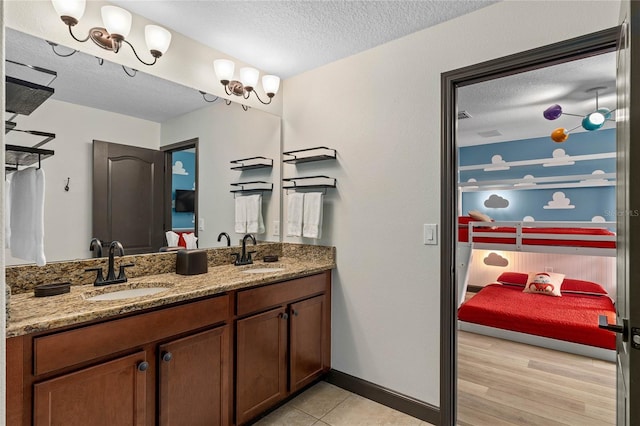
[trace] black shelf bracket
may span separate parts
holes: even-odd
[[[256,156],[252,157],[235,160],[230,161],[231,164],[235,164],[235,166],[231,167],[231,170],[239,170],[237,171],[250,170],[264,168],[273,168],[273,159],[261,156]]]
[[[295,164],[319,161],[332,159],[336,159],[337,151],[334,149],[323,146],[283,152],[283,155],[291,157],[292,158],[285,158],[283,162],[291,164]],[[313,154],[313,151],[320,151],[320,152]]]

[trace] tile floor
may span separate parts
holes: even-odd
[[[255,423],[256,426],[356,426],[360,425],[373,426],[427,426],[431,424],[367,399],[326,382],[321,381],[284,405]]]

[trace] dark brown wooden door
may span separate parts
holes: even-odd
[[[141,371],[140,364],[145,362],[145,352],[142,351],[131,355],[39,383],[34,385],[34,425],[59,426],[83,426],[144,425],[146,420],[146,387],[148,371]]]
[[[236,424],[242,424],[264,411],[285,397],[287,393],[287,316],[284,306],[237,321],[236,336],[237,340],[236,371]]]
[[[291,391],[293,392],[303,387],[321,375],[324,369],[324,354],[326,343],[326,334],[324,329],[325,319],[325,296],[323,295],[292,304],[290,310],[290,363]]]
[[[114,240],[121,241],[126,254],[156,252],[163,245],[164,239],[163,209],[164,201],[164,154],[160,151],[93,140],[93,236],[107,243]]]
[[[184,425],[197,426],[231,425],[229,409],[230,388],[229,379],[230,346],[228,326],[222,326],[159,346],[159,402],[159,425],[164,426],[180,426]]]

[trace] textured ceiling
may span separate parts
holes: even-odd
[[[266,72],[286,78],[368,49],[487,6],[496,2],[481,0],[362,1],[186,1],[147,0],[143,1],[113,0],[111,2],[149,19],[159,24],[252,65]]]
[[[603,85],[605,89],[599,91],[599,106],[615,110],[616,98],[615,78],[616,74],[615,52],[600,55],[527,72],[464,87],[458,90],[458,111],[466,111],[473,117],[458,121],[458,144],[464,146],[548,136],[554,128],[561,127],[570,129],[580,125],[581,118],[571,116],[563,116],[553,121],[544,120],[542,112],[552,104],[560,104],[566,113],[583,115],[595,110],[595,94],[586,90]],[[615,123],[607,122],[606,128],[615,127]],[[575,131],[585,131],[580,128]],[[500,134],[496,135],[496,129]]]

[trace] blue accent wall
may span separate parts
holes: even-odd
[[[195,152],[180,151],[172,153],[172,207],[175,203],[175,193],[176,189],[195,190]],[[172,229],[195,229],[194,218],[194,214],[189,212],[177,212],[172,208]]]
[[[461,183],[474,179],[479,182],[508,179],[521,179],[527,175],[538,177],[580,175],[590,175],[595,171],[601,171],[605,173],[615,173],[616,169],[615,158],[571,162],[571,156],[616,152],[615,129],[606,129],[598,131],[572,134],[565,143],[555,143],[548,137],[514,141],[459,148],[459,166],[490,164],[499,168],[501,162],[508,162],[562,157],[567,160],[564,165],[548,166],[541,164],[509,167],[504,170],[488,170],[484,169],[459,171],[459,179]],[[497,220],[510,220],[519,221],[529,216],[538,221],[591,221],[598,216],[608,221],[615,221],[615,186],[594,186],[587,187],[540,189],[481,190],[474,192],[462,192],[462,212],[466,215],[469,210],[477,210],[487,214]]]

